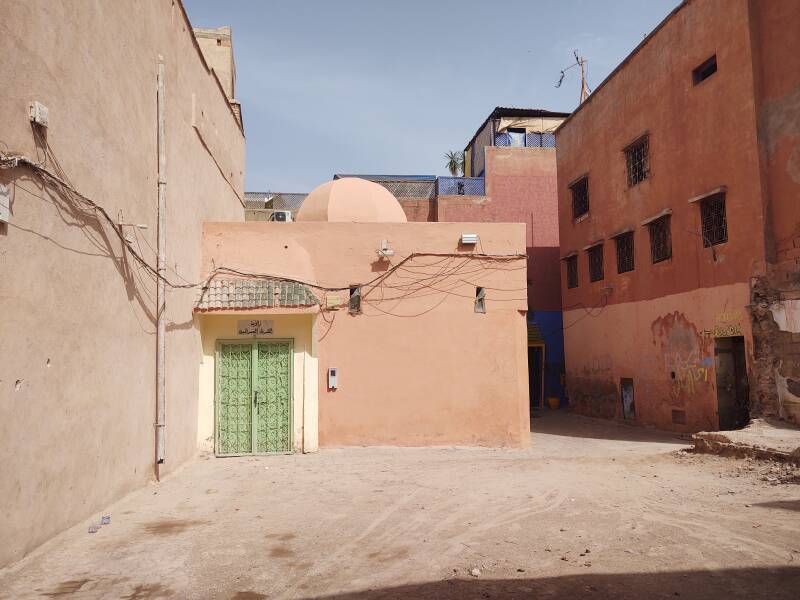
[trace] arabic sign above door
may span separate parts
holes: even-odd
[[[258,336],[273,335],[274,321],[270,320],[237,320],[237,336]]]

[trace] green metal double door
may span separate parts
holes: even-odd
[[[283,453],[291,451],[292,412],[291,408],[292,340],[255,340],[251,341],[217,342],[216,437],[215,446],[217,455],[236,455],[256,453]]]

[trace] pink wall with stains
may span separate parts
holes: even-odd
[[[574,410],[607,417],[621,417],[620,377],[634,377],[638,420],[662,428],[689,431],[718,428],[714,338],[744,336],[749,374],[753,381],[753,344],[749,315],[751,278],[767,273],[767,247],[770,227],[761,171],[756,92],[760,69],[754,57],[753,14],[766,4],[742,0],[692,0],[683,4],[620,66],[558,130],[558,189],[562,256],[578,253],[578,287],[570,288],[562,277],[568,388]],[[689,200],[724,187],[728,241],[708,247],[703,245],[700,205]],[[669,210],[672,256],[666,261],[652,263],[648,219]],[[628,186],[625,147],[645,134],[649,142],[649,177],[634,186]],[[627,228],[633,231],[635,270],[618,274],[614,234]],[[585,174],[589,183],[589,216],[574,220],[570,184]],[[601,240],[605,276],[590,283],[586,247]],[[715,54],[718,71],[698,84],[693,79],[692,70]],[[673,416],[673,410],[686,410],[685,423]],[[790,236],[789,224],[781,223],[780,235]],[[775,206],[775,213],[788,216],[791,209]],[[798,12],[783,2],[783,12]]]
[[[344,307],[319,313],[314,333],[319,367],[319,441],[321,446],[454,444],[500,446],[526,446],[530,443],[528,402],[525,273],[525,230],[523,224],[471,223],[334,223],[320,222],[264,223],[207,223],[204,232],[204,264],[295,278],[326,287],[361,285],[386,275],[382,282],[363,286],[362,313],[350,314],[347,309],[348,291],[316,291],[324,307],[338,303]],[[486,314],[474,312],[476,285],[486,289]],[[462,232],[478,233],[481,245],[476,249],[458,244]],[[340,388],[327,390],[327,368],[338,368]],[[395,254],[387,260],[379,260],[376,250],[385,239]],[[499,262],[475,257],[478,252],[511,258]],[[441,256],[418,256],[400,263],[413,253],[435,253]]]
[[[486,167],[486,196],[439,196],[438,220],[444,222],[471,221],[506,222],[526,223],[526,248],[528,259],[529,310],[556,311],[561,309],[558,217],[556,175],[556,150],[547,148],[485,147]]]

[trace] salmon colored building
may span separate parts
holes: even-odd
[[[530,443],[527,378],[525,231],[524,224],[474,223],[409,223],[399,203],[383,186],[360,179],[346,178],[325,183],[307,196],[294,222],[206,223],[203,238],[203,264],[213,276],[201,294],[194,312],[201,332],[204,357],[200,370],[198,443],[221,455],[289,451],[314,452],[319,446],[456,444],[521,447]]]
[[[557,405],[565,403],[563,341],[562,330],[556,173],[555,130],[569,114],[538,109],[496,107],[481,124],[465,148],[464,177],[438,177],[431,175],[355,175],[335,174],[334,180],[357,177],[378,183],[396,196],[408,221],[524,223],[526,230],[527,280],[529,360],[528,376],[531,408],[542,407],[549,398]]]
[[[754,415],[772,415],[796,421],[800,418],[800,319],[798,261],[800,245],[800,63],[797,33],[800,29],[800,4],[793,1],[689,0],[677,7],[558,129],[558,185],[567,382],[572,409],[591,416],[624,419],[680,432],[741,427]]]

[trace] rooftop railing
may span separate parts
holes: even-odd
[[[438,177],[436,181],[437,187],[437,195],[457,195],[480,196],[485,195],[485,181],[483,177]]]
[[[554,133],[543,133],[529,132],[524,134],[521,132],[503,132],[495,134],[494,145],[500,147],[517,147],[540,148],[556,148],[556,139]]]

